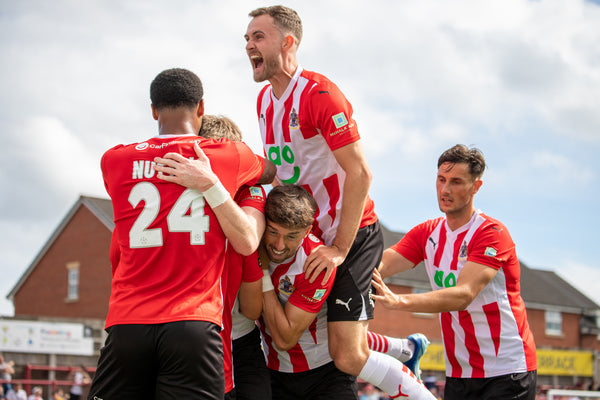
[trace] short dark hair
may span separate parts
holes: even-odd
[[[486,166],[483,154],[480,150],[474,147],[470,148],[465,145],[458,144],[442,153],[438,160],[438,168],[444,163],[448,162],[453,164],[460,163],[464,163],[468,165],[470,174],[474,180],[481,178]]]
[[[289,229],[301,228],[303,229],[312,225],[317,207],[316,202],[311,194],[307,190],[300,186],[296,185],[281,185],[274,187],[268,194],[265,205],[265,215],[266,219]]]
[[[256,17],[267,14],[273,18],[275,24],[283,35],[290,33],[295,36],[298,44],[301,42],[303,33],[302,22],[297,12],[290,8],[280,5],[274,5],[276,6],[261,7],[254,10],[249,13],[249,17]]]
[[[201,80],[197,75],[188,70],[180,68],[166,69],[160,73],[155,77],[150,86],[150,96],[152,104],[157,110],[165,108],[194,107],[198,105],[203,97],[203,89]]]
[[[225,116],[219,115],[204,115],[202,118],[202,124],[198,135],[208,139],[219,139],[224,138],[238,142],[242,141],[242,136],[241,131],[234,121]]]

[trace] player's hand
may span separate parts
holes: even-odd
[[[392,292],[383,281],[380,272],[376,268],[373,273],[372,285],[376,288],[376,292],[371,295],[374,300],[381,303],[387,308],[398,308],[400,303],[400,296]]]
[[[308,257],[304,266],[305,278],[309,280],[310,283],[313,283],[322,271],[327,270],[321,284],[325,286],[331,275],[339,265],[341,265],[345,258],[345,254],[337,246],[326,246],[322,245],[314,249]]]
[[[203,192],[207,190],[217,182],[218,178],[211,169],[210,161],[197,142],[194,142],[194,149],[198,157],[196,160],[190,160],[177,153],[168,153],[161,157],[156,157],[154,160],[155,164],[154,169],[158,172],[157,177],[163,180],[174,183]]]

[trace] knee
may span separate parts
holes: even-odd
[[[336,367],[343,372],[351,375],[358,376],[368,357],[368,349],[366,352],[360,348],[353,349],[343,348],[340,346],[330,346],[330,355],[333,360]]]

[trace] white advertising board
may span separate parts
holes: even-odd
[[[86,328],[83,324],[9,320],[0,320],[0,351],[32,353],[51,354],[80,355],[93,355],[93,341],[90,327]]]

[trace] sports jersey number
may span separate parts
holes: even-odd
[[[133,187],[128,198],[130,204],[135,208],[143,199],[145,203],[142,211],[134,223],[129,233],[130,248],[158,247],[163,245],[162,228],[147,229],[158,216],[160,208],[160,194],[158,190],[151,182],[140,182]],[[205,241],[205,233],[209,231],[209,217],[204,214],[204,197],[198,192],[187,188],[175,202],[167,217],[167,224],[170,232],[190,232],[190,245],[203,245]]]

